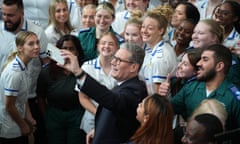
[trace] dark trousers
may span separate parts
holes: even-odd
[[[47,144],[46,136],[46,132],[45,127],[43,115],[41,114],[39,109],[37,99],[35,98],[31,98],[28,100],[31,113],[33,117],[36,121],[37,122],[36,127],[36,129],[34,133],[35,144]]]
[[[46,128],[46,132],[47,136],[48,144],[85,144],[86,135],[83,130],[80,130],[80,124],[82,116],[84,111],[81,109],[77,109],[68,111],[60,110],[60,109],[49,106],[47,110],[44,115],[45,119]]]
[[[26,136],[20,136],[22,137],[12,138],[1,138],[0,136],[0,144],[28,144],[28,140]]]

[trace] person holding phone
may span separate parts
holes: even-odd
[[[46,129],[47,140],[48,144],[56,144],[54,143],[63,144],[85,144],[85,135],[83,131],[81,131],[79,127],[84,111],[83,107],[80,104],[78,94],[74,89],[76,81],[75,76],[71,72],[61,68],[57,66],[55,61],[51,61],[50,63],[43,68],[39,75],[37,92],[38,94],[38,100],[41,107],[41,111],[43,115]],[[84,58],[83,51],[78,38],[72,35],[63,35],[57,43],[57,47],[60,49],[64,49],[72,53],[73,55],[78,57],[78,61],[81,65],[83,61],[81,60]]]

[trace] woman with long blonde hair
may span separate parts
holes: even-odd
[[[48,38],[49,42],[55,45],[56,43],[63,35],[70,34],[73,30],[74,29],[71,24],[69,18],[69,14],[68,5],[66,0],[51,0],[49,7],[49,22],[48,26],[45,30],[45,32]]]

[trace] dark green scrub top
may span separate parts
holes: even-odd
[[[98,39],[97,41],[96,34],[96,29],[95,27],[91,27],[91,28],[84,29],[79,32],[78,37],[80,41],[81,45],[83,49],[85,58],[84,61],[86,61],[96,58],[98,56],[97,45]],[[110,32],[114,33],[118,40],[118,43],[119,45],[124,42],[124,39],[118,34],[110,27]]]
[[[226,124],[226,128],[229,129],[240,127],[240,92],[236,86],[226,80],[224,80],[222,84],[214,91],[207,97],[206,94],[206,87],[205,82],[194,81],[184,85],[182,89],[171,99],[175,113],[177,114],[181,114],[185,119],[189,118],[192,113],[196,107],[200,104],[202,100],[214,98],[221,102],[225,106],[227,113],[228,111],[228,116]]]

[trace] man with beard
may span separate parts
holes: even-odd
[[[0,31],[1,35],[0,36],[1,36],[5,37],[0,39],[0,68],[1,70],[3,66],[8,57],[12,52],[16,50],[16,48],[15,39],[17,34],[22,31],[31,31],[35,33],[38,37],[40,44],[40,55],[41,61],[39,58],[35,58],[31,60],[31,61],[28,65],[28,69],[30,76],[30,84],[28,84],[32,87],[29,89],[29,95],[28,97],[30,98],[29,102],[31,109],[33,116],[35,113],[34,119],[35,117],[40,115],[32,111],[32,110],[36,110],[36,108],[32,108],[32,105],[36,104],[36,87],[37,79],[41,69],[42,64],[47,62],[48,60],[45,53],[48,41],[43,29],[40,27],[34,24],[28,20],[24,19],[24,8],[22,0],[2,0],[2,6],[1,4],[2,12],[2,18]],[[41,127],[36,130],[38,131]]]
[[[24,18],[24,13],[23,9],[24,9],[22,0],[3,0],[2,3],[2,16],[1,31],[7,40],[11,41],[11,43],[7,43],[4,41],[0,40],[1,45],[0,46],[1,49],[0,54],[0,68],[1,68],[10,53],[16,49],[15,40],[16,35],[21,31],[31,31],[37,34],[41,46],[40,57],[44,59],[46,57],[45,53],[44,53],[48,42],[45,34],[43,29],[29,21],[25,19]]]
[[[201,58],[197,64],[198,68],[197,75],[197,80],[199,81],[194,81],[187,84],[171,99],[175,113],[183,116],[185,120],[191,115],[195,108],[199,105],[202,100],[207,99],[216,99],[222,103],[225,107],[228,113],[228,117],[226,123],[226,129],[232,129],[240,127],[240,91],[231,83],[225,79],[231,65],[232,61],[232,56],[230,50],[223,46],[219,44],[215,44],[210,46],[202,51]],[[159,90],[159,95],[166,95],[166,93],[164,94],[162,89],[166,89],[166,85],[170,83],[164,82],[161,86]]]

